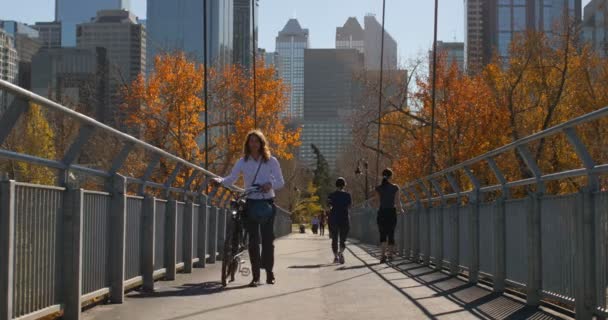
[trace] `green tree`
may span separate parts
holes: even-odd
[[[55,138],[55,134],[39,105],[30,104],[27,112],[25,113],[18,126],[16,126],[9,141],[9,145],[13,145],[16,152],[47,159],[56,159]],[[56,174],[51,168],[31,164],[23,162],[10,161],[8,165],[8,172],[12,179],[25,182],[38,184],[53,185],[56,179]]]
[[[327,161],[322,154],[317,146],[311,143],[311,148],[312,148],[317,160],[316,163],[316,167],[314,173],[313,183],[317,188],[316,193],[319,198],[322,202],[322,207],[326,205],[326,200],[329,194],[332,190],[330,175],[330,170],[329,165]]]
[[[305,191],[300,193],[296,204],[293,210],[294,218],[294,222],[309,222],[313,216],[317,215],[323,211],[323,207],[321,205],[319,196],[317,195],[318,189],[312,182],[309,182]]]

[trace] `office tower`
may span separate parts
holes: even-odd
[[[107,112],[109,124],[116,126],[122,123],[118,110],[122,102],[121,93],[123,87],[132,83],[141,74],[145,73],[146,59],[146,35],[145,28],[137,22],[137,18],[129,11],[121,10],[100,10],[95,19],[91,22],[79,24],[77,28],[77,47],[92,49],[99,47],[105,47],[110,66],[109,81],[110,103]]]
[[[482,69],[485,61],[483,47],[484,42],[483,25],[484,18],[483,11],[485,0],[464,0],[465,14],[465,40],[464,44],[465,56],[465,70],[470,73],[474,74]]]
[[[307,49],[304,53],[305,74],[304,97],[304,111],[302,141],[302,146],[300,150],[300,159],[306,164],[313,164],[316,158],[309,145],[315,144],[327,160],[332,170],[336,168],[336,161],[338,157],[352,142],[352,117],[355,110],[361,102],[361,85],[356,76],[364,69],[364,57],[357,49]]]
[[[508,59],[511,41],[519,34],[523,34],[527,30],[533,30],[545,32],[550,38],[555,35],[571,22],[580,23],[581,19],[581,0],[465,0],[466,30],[465,38],[467,54],[467,60],[466,64],[469,71],[473,73],[480,71],[491,59],[495,52],[501,59]]]
[[[15,82],[20,86],[27,89],[30,89],[31,75],[31,60],[34,54],[38,51],[42,44],[39,39],[39,32],[26,24],[15,21],[0,21],[0,28],[4,30],[13,37],[15,48],[17,52],[18,68],[18,77]]]
[[[16,82],[18,71],[18,58],[13,37],[8,33],[2,29],[0,29],[0,79],[14,83]],[[0,91],[0,113],[4,112],[10,103],[8,94]]]
[[[199,62],[203,62],[204,38],[204,0],[175,0],[171,1],[161,0],[147,0],[147,51],[148,71],[150,71],[155,56],[162,53],[171,53],[177,51],[182,51]],[[209,63],[219,67],[232,64],[233,58],[233,0],[207,0],[207,17],[208,59]]]
[[[268,67],[272,67],[277,68],[279,59],[279,56],[277,52],[266,52],[264,56],[265,66]]]
[[[61,22],[61,44],[65,47],[72,47],[76,46],[76,27],[78,24],[88,22],[94,18],[97,12],[102,10],[123,9],[128,10],[130,9],[129,0],[55,0],[55,21]]]
[[[608,57],[608,0],[592,0],[584,9],[584,17],[583,22],[584,38],[601,57],[606,58]]]
[[[365,54],[365,34],[363,28],[355,17],[349,17],[343,26],[336,28],[336,49],[357,49],[361,53]]]
[[[61,47],[61,22],[37,22],[31,27],[39,32],[39,38],[44,48],[57,48]]]
[[[253,54],[252,49],[254,45],[254,36],[257,44],[258,9],[259,5],[257,0],[234,0],[234,33],[233,37],[234,45],[234,56],[233,60],[235,64],[239,64],[245,68],[250,68]],[[255,19],[252,18],[252,4],[254,12]],[[256,26],[253,25],[254,19]]]
[[[108,78],[109,66],[105,48],[86,49],[76,48],[61,48],[49,49],[43,48],[32,58],[32,91],[43,96],[72,108],[76,108],[102,122],[106,122],[108,118],[107,109],[109,96],[108,89]]]
[[[446,61],[448,69],[453,64],[457,64],[459,71],[464,71],[464,63],[465,59],[464,48],[464,42],[449,42],[437,41],[437,53],[438,60],[442,55],[446,55]],[[431,49],[429,52],[429,73],[432,69],[433,57],[433,52]]]
[[[364,17],[365,66],[366,70],[380,70],[381,51],[382,41],[382,26],[376,19],[374,15],[369,14]],[[398,60],[397,43],[385,29],[384,42],[384,47],[383,70],[393,70],[397,69]]]
[[[305,79],[304,70],[304,51],[309,45],[309,33],[308,29],[303,29],[297,19],[290,19],[276,37],[276,51],[279,56],[279,62],[278,66],[279,76],[290,89],[288,93],[288,104],[282,116],[296,121],[302,118],[304,110],[304,83]]]

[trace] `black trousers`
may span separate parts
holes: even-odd
[[[321,236],[324,235],[325,228],[325,224],[321,223],[319,226],[319,231]]]
[[[253,279],[259,281],[260,275],[260,269],[263,268],[268,272],[272,272],[274,264],[274,246],[273,242],[275,238],[274,233],[274,215],[272,218],[260,223],[248,218],[247,225],[247,230],[249,234],[249,247],[248,249],[252,267],[252,273]],[[260,253],[260,238],[262,248]]]
[[[395,245],[395,240],[394,235],[397,221],[396,208],[387,208],[385,209],[380,209],[378,212],[377,221],[380,237],[380,242],[383,243],[388,241],[388,245]]]
[[[332,241],[332,245],[331,243],[333,253],[336,254],[343,251],[345,248],[345,243],[348,236],[349,230],[349,223],[332,223],[330,229],[330,234]]]

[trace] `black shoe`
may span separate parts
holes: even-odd
[[[276,278],[275,280],[274,273],[272,272],[267,272],[267,276],[266,283],[268,284],[272,284],[273,286],[276,282]]]
[[[255,279],[251,281],[249,285],[249,287],[255,288],[256,287],[259,285],[259,280],[255,280]]]
[[[383,255],[380,260],[380,263],[386,263],[387,261],[387,257]]]
[[[344,256],[341,252],[338,257],[339,262],[340,264],[344,264],[345,262]]]

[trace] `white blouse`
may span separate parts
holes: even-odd
[[[252,193],[247,197],[251,199],[271,199],[275,197],[275,193],[274,190],[280,190],[284,185],[284,180],[279,162],[275,157],[271,157],[268,161],[262,163],[259,171],[255,180],[253,181],[260,162],[264,160],[260,157],[260,161],[257,161],[251,157],[246,161],[242,157],[234,166],[229,175],[221,179],[220,181],[223,185],[228,186],[233,185],[240,176],[242,174],[244,178],[245,188],[251,187],[254,183],[260,185],[271,183],[272,189],[266,193]]]

